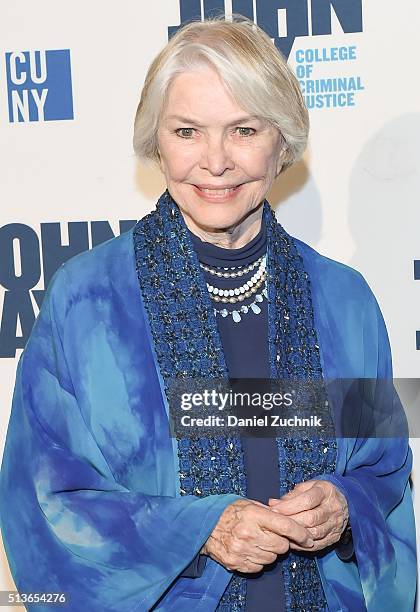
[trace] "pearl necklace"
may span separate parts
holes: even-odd
[[[247,273],[253,270],[257,265],[261,265],[262,260],[265,259],[265,255],[259,258],[259,259],[245,267],[240,266],[236,267],[228,268],[225,267],[217,269],[211,267],[204,264],[200,263],[200,267],[204,270],[208,272],[212,275],[219,277],[228,278],[234,278],[242,276]],[[234,269],[237,272],[233,272]]]
[[[259,289],[266,279],[266,257],[263,255],[258,271],[249,280],[239,287],[232,289],[223,289],[212,286],[210,283],[206,283],[211,299],[216,302],[231,303],[236,303],[252,296]]]
[[[266,277],[267,279],[266,264],[266,256],[264,255],[254,262],[245,267],[219,268],[213,268],[200,263],[201,268],[214,276],[226,278],[236,278],[245,274],[255,269],[259,265],[258,269],[252,277],[241,286],[231,289],[222,289],[206,283],[208,291],[212,300],[216,302],[235,304],[253,296],[256,294],[253,302],[247,305],[242,305],[238,308],[231,311],[225,308],[220,309],[214,308],[214,313],[223,317],[232,316],[234,323],[238,323],[243,319],[241,315],[246,314],[251,311],[255,314],[261,314],[261,309],[259,305],[267,296]],[[263,286],[261,293],[256,292]]]

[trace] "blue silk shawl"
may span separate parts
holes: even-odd
[[[180,489],[181,453],[176,440],[169,438],[165,384],[152,335],[151,317],[138,283],[141,264],[134,248],[135,229],[67,262],[55,275],[19,365],[0,479],[0,516],[4,544],[17,589],[28,592],[65,592],[69,599],[66,610],[99,612],[160,610],[185,611],[191,604],[203,612],[215,610],[232,576],[225,568],[209,558],[201,578],[179,577],[211,533],[225,507],[241,496],[236,493],[190,495]],[[357,562],[342,562],[332,549],[317,557],[316,562],[329,611],[413,611],[416,569],[414,523],[409,478],[413,458],[406,439],[337,439],[335,445],[334,472],[317,475],[334,483],[347,497]],[[356,271],[322,256],[300,241],[291,239],[310,281],[311,302],[323,377],[384,378],[391,376],[391,358],[385,325],[374,297],[363,278]],[[50,610],[41,604],[27,609]]]

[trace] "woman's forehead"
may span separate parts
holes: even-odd
[[[199,118],[195,118],[194,115],[189,115],[167,114],[165,116],[165,120],[171,122],[171,121],[183,123],[188,123],[197,127],[207,127]],[[257,121],[261,120],[259,117],[248,114],[242,112],[241,114],[233,118],[229,121],[230,118],[225,122],[227,127],[233,126],[241,123]]]
[[[236,103],[224,82],[222,80],[217,72],[212,68],[204,66],[193,70],[186,70],[176,74],[169,85],[167,93],[167,98],[168,102],[185,102],[194,101],[203,103],[215,97],[219,99],[223,99],[224,103],[229,102],[236,106]]]
[[[169,86],[164,106],[162,110],[162,118],[166,120],[183,120],[187,119],[197,125],[206,125],[210,119],[217,118],[228,124],[236,122],[240,119],[249,119],[253,118],[249,112],[238,104],[216,72],[208,67],[201,70],[186,71],[179,74],[175,77]]]

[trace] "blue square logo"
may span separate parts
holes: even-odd
[[[8,94],[9,121],[13,123],[22,122],[69,120],[74,119],[70,56],[70,49],[57,50],[13,52],[6,52],[6,67]]]

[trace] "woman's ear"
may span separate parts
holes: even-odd
[[[276,178],[279,176],[282,171],[283,167],[283,166],[287,160],[288,152],[288,148],[286,144],[287,143],[284,143],[281,148],[280,153],[277,160],[276,173]]]
[[[279,142],[280,149],[279,154],[277,159],[276,172],[276,178],[279,176],[288,157],[288,151],[289,149],[286,141],[283,135],[280,132],[280,144]]]

